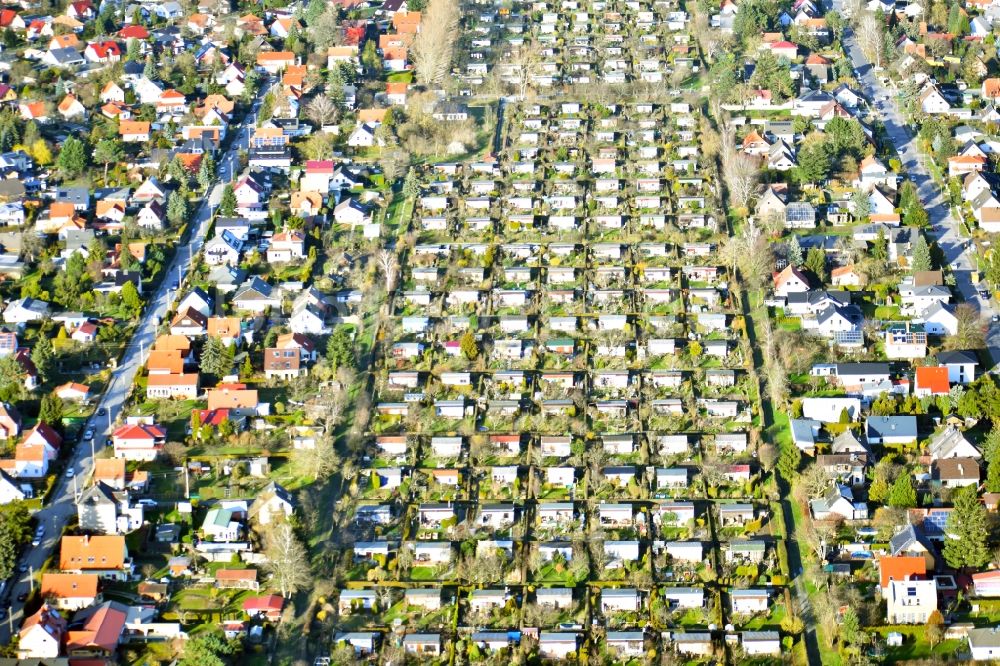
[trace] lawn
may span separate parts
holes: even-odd
[[[926,639],[924,626],[889,626],[873,628],[869,630],[884,639],[889,632],[897,632],[903,635],[903,645],[898,647],[886,647],[886,663],[914,660],[943,660],[948,657],[953,657],[956,652],[966,647],[966,642],[958,639],[944,641],[933,647]]]

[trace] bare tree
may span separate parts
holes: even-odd
[[[266,568],[272,573],[283,597],[287,598],[310,583],[311,579],[310,569],[305,548],[296,536],[292,527],[289,523],[282,521],[271,526],[265,535],[265,553],[267,557]]]
[[[538,70],[540,60],[537,49],[531,44],[525,43],[513,49],[508,55],[506,62],[512,75],[507,79],[513,81],[517,94],[518,99],[525,99],[530,89],[531,83]]]
[[[877,67],[882,67],[882,60],[885,49],[885,40],[884,25],[874,13],[866,12],[859,18],[856,34],[859,46],[867,59]]]
[[[456,0],[430,0],[424,12],[420,31],[415,39],[411,50],[418,79],[427,86],[435,86],[441,84],[450,71],[452,63],[455,43],[458,34],[459,20],[459,8]]]
[[[398,261],[395,253],[387,249],[382,249],[376,256],[377,265],[385,277],[387,292],[392,292],[395,287],[399,269]]]
[[[297,467],[311,475],[314,480],[327,477],[341,465],[341,460],[333,444],[333,438],[325,434],[317,439],[314,446],[310,448],[306,447],[296,448],[293,452],[293,458]]]
[[[816,499],[823,496],[830,488],[830,484],[831,478],[824,468],[816,464],[810,466],[802,476],[801,481],[803,487],[809,499]]]
[[[307,118],[316,125],[320,127],[333,124],[339,120],[340,114],[340,110],[336,103],[325,94],[319,94],[308,103],[305,110]]]
[[[955,315],[957,321],[956,334],[946,339],[946,346],[952,349],[979,349],[986,346],[985,327],[975,306],[969,303],[963,303],[956,308]]]
[[[759,163],[757,159],[748,155],[738,152],[732,144],[724,141],[722,156],[723,175],[731,203],[737,207],[747,207],[756,187],[759,175]]]

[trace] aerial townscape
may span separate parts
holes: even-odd
[[[1000,373],[1000,164],[1000,0],[0,0],[0,666],[342,666],[356,664],[833,665],[1000,663]]]

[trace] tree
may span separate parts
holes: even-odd
[[[230,662],[225,658],[233,655],[237,652],[238,644],[227,640],[220,632],[210,631],[191,636],[184,644],[182,656],[179,662],[179,666],[225,666]]]
[[[856,643],[860,634],[860,622],[859,617],[855,609],[849,606],[841,616],[840,635],[846,644],[851,645]]]
[[[153,60],[152,55],[147,55],[144,65],[143,72],[143,77],[147,79],[154,80],[156,77],[156,69]]]
[[[986,345],[986,339],[984,327],[979,314],[975,307],[969,303],[962,303],[955,308],[955,315],[957,322],[955,335],[948,340],[948,346],[953,349],[969,350],[974,349],[983,349]]]
[[[71,135],[64,141],[57,160],[57,166],[63,175],[67,178],[74,178],[82,174],[85,170],[87,166],[87,159],[86,148],[81,140]]]
[[[969,22],[967,14],[957,2],[951,5],[949,12],[947,28],[948,32],[960,38],[968,34],[969,30]]]
[[[475,336],[471,330],[467,330],[460,340],[460,349],[464,356],[470,361],[474,361],[479,356],[479,348]]]
[[[43,396],[41,403],[38,417],[39,421],[48,424],[57,429],[61,428],[64,409],[64,404],[61,398],[54,393],[49,393]]]
[[[331,98],[324,94],[319,94],[308,103],[305,110],[306,117],[318,127],[335,124],[338,120],[340,116],[340,108]]]
[[[218,208],[219,215],[226,217],[230,217],[235,214],[237,206],[237,202],[233,188],[231,184],[227,183],[223,190]]]
[[[913,485],[911,476],[906,471],[898,476],[889,491],[887,499],[889,506],[897,508],[911,508],[916,507],[917,503],[916,491]]]
[[[115,164],[121,162],[124,156],[124,152],[121,143],[114,139],[103,139],[97,143],[94,149],[94,161],[104,166],[104,171],[103,180],[106,181],[108,169],[111,164]]]
[[[759,176],[759,162],[751,156],[736,151],[732,143],[724,141],[722,165],[724,179],[731,203],[736,207],[743,208],[747,206],[754,192]]]
[[[327,87],[327,95],[332,103],[336,106],[338,110],[342,110],[345,104],[345,96],[344,87],[346,83],[343,71],[338,65],[329,69],[326,81]]]
[[[30,535],[30,514],[24,502],[16,501],[0,507],[0,580],[9,578],[15,574],[14,570],[20,550],[26,543]]]
[[[978,569],[984,566],[990,561],[991,555],[988,541],[990,533],[990,525],[985,506],[979,501],[976,485],[960,488],[953,496],[954,508],[947,521],[946,532],[953,538],[946,538],[943,553],[948,565],[956,569]]]
[[[202,158],[197,176],[198,184],[207,192],[216,176],[216,166],[215,161],[210,153],[205,153]]]
[[[824,250],[818,247],[812,247],[807,253],[805,261],[805,268],[811,272],[821,282],[825,282],[827,273],[826,270],[826,258]]]
[[[134,313],[138,313],[141,309],[143,304],[142,300],[135,285],[131,281],[127,281],[123,286],[120,294],[122,302]]]
[[[25,371],[16,357],[11,353],[0,358],[0,401],[7,402],[17,401],[24,397],[26,390],[24,384]]]
[[[54,349],[50,338],[46,334],[39,335],[31,351],[30,357],[38,372],[40,380],[44,383],[50,376],[53,368],[54,360]]]
[[[758,448],[758,459],[762,468],[766,472],[770,472],[775,466],[778,459],[778,449],[773,443],[762,443]]]
[[[402,188],[403,195],[409,198],[416,198],[420,193],[420,188],[416,173],[414,169],[410,168],[406,174]]]
[[[801,460],[801,452],[799,448],[791,443],[781,447],[776,468],[783,479],[790,482],[796,476]]]
[[[860,190],[856,190],[852,196],[851,201],[851,212],[855,220],[860,221],[868,218],[871,213],[871,201],[867,192]],[[881,225],[878,230],[884,234]]]
[[[923,234],[917,231],[917,237],[914,243],[912,253],[912,272],[925,271],[933,270],[933,265],[929,246]]]
[[[166,215],[170,223],[175,226],[179,225],[187,218],[188,210],[187,202],[184,196],[178,191],[172,191],[168,198]]]
[[[824,468],[818,465],[810,465],[803,474],[799,482],[805,491],[808,499],[816,499],[823,496],[831,487],[831,479]]]
[[[884,24],[875,13],[867,12],[861,16],[855,33],[860,47],[865,57],[877,67],[881,67],[885,49],[885,31]]]
[[[940,611],[936,609],[929,614],[925,627],[925,631],[928,642],[933,647],[940,643],[943,638],[944,632],[944,620]]]
[[[802,265],[803,261],[803,257],[802,248],[797,234],[793,234],[786,244],[787,250],[787,260],[789,264],[796,267]]]
[[[911,207],[905,214],[902,221],[908,226],[920,229],[926,227],[929,221],[929,217],[927,211],[922,207]]]
[[[348,329],[342,326],[334,330],[327,343],[327,347],[326,356],[334,370],[341,368],[352,368],[356,367],[356,360],[353,341]]]
[[[777,102],[782,102],[792,96],[794,90],[794,86],[791,78],[789,65],[784,59],[780,60],[769,50],[764,50],[759,55],[749,82],[752,87],[769,90]]]
[[[208,337],[205,342],[200,362],[200,368],[205,372],[220,377],[230,373],[233,363],[234,352],[233,348],[227,345],[219,338],[213,337]]]
[[[873,243],[872,252],[873,259],[883,266],[888,260],[888,243],[884,227],[880,225],[878,229],[876,238]]]
[[[827,122],[823,129],[823,133],[827,136],[835,153],[840,156],[846,153],[856,157],[860,156],[866,144],[866,137],[863,129],[858,121],[854,119],[846,119],[839,117],[834,117]]]
[[[797,159],[798,164],[797,169],[798,178],[801,182],[811,184],[819,183],[827,178],[832,167],[833,151],[829,141],[814,140],[807,143],[799,152]]]
[[[395,288],[399,270],[398,261],[395,252],[387,249],[382,249],[376,256],[377,263],[385,278],[387,293],[391,293]]]
[[[460,13],[457,0],[430,0],[424,13],[420,31],[414,40],[411,51],[418,80],[428,87],[441,85],[451,70],[455,43],[458,33]]]
[[[31,156],[39,166],[47,166],[51,164],[53,160],[52,153],[48,143],[42,139],[38,139],[31,144]]]
[[[309,585],[312,579],[305,549],[293,530],[292,525],[284,520],[272,525],[265,535],[265,552],[267,559],[265,566],[271,573],[283,597],[288,598],[297,591]]]

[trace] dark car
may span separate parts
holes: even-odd
[[[22,602],[26,601],[28,597],[28,593],[27,592],[23,592],[17,596],[17,600],[18,602]]]

